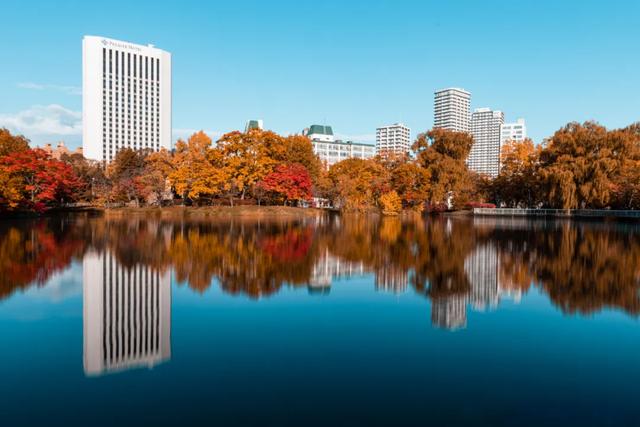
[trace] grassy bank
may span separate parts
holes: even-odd
[[[311,208],[302,208],[279,206],[260,206],[250,205],[248,206],[236,206],[232,207],[226,206],[186,207],[179,206],[165,207],[161,208],[157,207],[149,207],[131,208],[131,207],[107,209],[104,210],[105,216],[112,217],[149,216],[164,218],[190,218],[194,219],[203,218],[219,218],[223,219],[230,218],[257,219],[293,219],[314,217],[325,215],[327,211]]]

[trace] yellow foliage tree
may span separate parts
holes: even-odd
[[[379,200],[381,205],[382,213],[389,216],[398,215],[402,210],[402,202],[396,191],[392,190],[381,195]]]
[[[332,189],[330,196],[334,200],[334,205],[342,208],[346,210],[364,210],[376,206],[380,195],[389,190],[389,175],[387,170],[379,163],[372,159],[368,159],[350,158],[337,163],[331,166],[328,173],[328,177],[331,183]]]
[[[201,131],[192,135],[186,143],[180,139],[176,144],[176,149],[173,161],[173,168],[169,175],[169,179],[178,194],[184,198],[197,199],[216,196],[221,194],[228,178],[226,171],[223,167],[219,150],[211,148],[211,138]]]
[[[276,157],[284,155],[284,149],[282,145],[282,137],[270,131],[255,129],[245,133],[237,131],[225,134],[217,141],[217,147],[220,151],[224,162],[224,168],[229,180],[229,188],[238,192],[243,200],[247,192],[251,191],[254,185],[272,171],[277,162]]]

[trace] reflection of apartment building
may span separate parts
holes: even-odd
[[[100,254],[88,253],[83,260],[83,309],[84,369],[86,375],[97,375],[140,367],[152,367],[169,359],[171,355],[171,289],[169,272],[162,272],[140,265],[128,268],[121,265],[112,253],[107,252]]]
[[[437,297],[432,299],[431,316],[432,325],[444,329],[453,330],[465,328],[467,323],[466,302],[466,295],[451,295],[444,297]]]
[[[400,267],[395,266],[391,263],[385,263],[383,266],[375,271],[375,287],[376,291],[391,292],[397,294],[403,293],[407,290],[408,282],[408,274],[406,270]]]
[[[329,253],[329,249],[325,249],[325,253],[318,258],[313,267],[311,277],[308,286],[310,292],[315,293],[327,293],[330,288],[334,278],[349,277],[366,274],[368,271],[366,270],[363,262],[356,262],[346,261]]]
[[[464,266],[470,285],[470,291],[469,300],[472,307],[477,310],[493,309],[497,307],[499,300],[498,278],[499,270],[499,256],[497,248],[494,244],[488,243],[478,247],[465,259]]]

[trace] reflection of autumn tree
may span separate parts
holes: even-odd
[[[593,313],[607,307],[621,309],[630,314],[640,314],[640,236],[636,233],[630,233],[626,230],[619,231],[613,226],[609,228],[600,228],[595,225],[585,225],[565,223],[558,226],[551,226],[535,230],[525,226],[519,229],[497,231],[492,237],[501,246],[502,280],[510,279],[511,283],[524,289],[528,287],[527,282],[535,281],[542,290],[565,312]]]
[[[284,283],[295,285],[307,283],[311,274],[312,260],[309,253],[313,239],[313,229],[295,224],[252,224],[220,223],[222,224],[191,225],[177,232],[170,246],[168,255],[174,266],[177,280],[188,283],[194,289],[202,292],[210,286],[214,277],[218,280],[225,291],[235,294],[243,293],[253,297],[272,294],[278,291]]]
[[[56,272],[62,270],[89,250],[112,252],[123,267],[142,265],[158,269],[173,268],[177,282],[188,284],[194,291],[203,292],[217,281],[224,292],[259,297],[277,293],[284,286],[304,286],[311,281],[315,265],[328,255],[346,263],[356,264],[376,275],[376,286],[394,289],[410,283],[418,293],[436,299],[465,298],[473,287],[464,263],[480,247],[489,243],[497,249],[499,289],[506,291],[526,292],[533,283],[566,313],[591,313],[606,308],[620,309],[634,315],[640,313],[640,234],[635,226],[616,224],[586,224],[543,222],[526,222],[516,226],[488,221],[446,218],[434,219],[342,215],[312,222],[191,220],[158,217],[97,218],[79,217],[8,223],[0,228],[0,299],[33,284],[43,284]]]
[[[425,222],[421,219],[410,221],[402,221],[397,218],[384,218],[378,221],[374,220],[367,221],[360,217],[343,216],[341,229],[331,233],[332,238],[328,244],[334,254],[348,261],[361,262],[376,272],[392,266],[395,271],[413,272],[413,284],[417,292],[431,296],[435,295],[464,294],[470,289],[464,266],[465,259],[477,243],[474,229],[470,221],[462,220],[458,221],[436,220]]]
[[[64,231],[64,221],[51,219],[34,222],[19,223],[0,229],[0,299],[6,298],[18,289],[24,289],[32,285],[42,285],[54,274],[65,269],[71,262],[74,257],[79,257],[83,251],[83,241],[76,236]]]
[[[539,252],[540,256],[535,268],[536,275],[542,287],[552,300],[567,312],[591,313],[606,307],[620,308],[629,313],[640,314],[640,269],[638,265],[640,258],[640,241],[636,235],[619,234],[615,235],[586,228],[571,227],[567,225],[558,233],[544,235],[539,241],[541,246]]]
[[[416,237],[417,248],[418,246],[414,286],[417,292],[427,294],[431,297],[443,297],[456,294],[465,294],[471,289],[464,267],[464,261],[474,248],[477,243],[475,232],[477,231],[470,221],[436,220],[428,223]]]
[[[308,227],[304,228],[296,228],[287,230],[286,233],[267,236],[261,239],[260,244],[261,248],[276,261],[287,263],[288,262],[300,262],[307,256],[312,242],[312,229]]]
[[[525,293],[528,291],[533,281],[532,274],[529,263],[524,260],[520,257],[509,252],[505,251],[500,254],[500,264],[499,279],[501,288],[507,291],[515,292],[519,291]]]

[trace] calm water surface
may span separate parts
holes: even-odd
[[[407,221],[344,216],[293,222],[243,221],[189,221],[134,218],[119,220],[76,216],[30,221],[2,221],[0,230],[0,426],[42,425],[83,426],[120,425],[324,425],[640,425],[640,323],[640,226],[628,224],[445,218]]]

